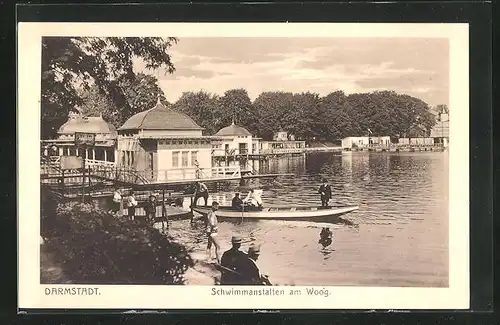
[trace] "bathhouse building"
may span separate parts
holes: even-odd
[[[295,153],[299,153],[304,152],[305,148],[305,141],[295,140],[295,136],[285,131],[281,130],[273,134],[273,141],[268,141],[262,142],[261,147],[261,152],[265,154],[278,154]]]
[[[202,135],[203,128],[187,115],[170,109],[158,101],[155,107],[132,116],[118,129],[117,146],[117,162],[119,166],[134,170],[150,182],[161,182],[181,180],[190,180],[208,178],[212,177],[212,163],[211,154],[213,137]]]
[[[360,148],[383,147],[387,147],[391,146],[391,141],[390,136],[363,136],[361,137],[346,137],[341,140],[341,145],[343,150],[349,150],[353,148]]]
[[[117,135],[116,130],[112,124],[107,122],[100,116],[83,116],[77,108],[70,112],[67,122],[62,125],[58,130],[56,139],[48,140],[43,140],[41,145],[42,153],[42,157],[78,156],[85,158],[89,161],[99,161],[109,163],[114,163],[116,159],[115,143]],[[75,133],[86,133],[95,134],[95,144],[84,148],[75,146]]]
[[[250,132],[245,128],[235,124],[233,120],[232,124],[219,130],[215,135],[219,139],[215,139],[212,143],[213,152],[214,156],[237,155],[244,155],[254,153],[257,149],[258,139],[254,138]]]
[[[430,137],[434,139],[434,144],[439,144],[445,147],[447,147],[449,142],[449,115],[446,113],[442,113],[438,116],[436,124],[431,131],[430,136]]]

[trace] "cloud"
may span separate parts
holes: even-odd
[[[174,74],[163,77],[160,72],[160,82],[169,100],[174,101],[185,91],[197,91],[201,89],[220,94],[229,89],[241,87],[247,89],[252,99],[262,92],[279,90],[295,92],[312,91],[324,95],[337,90],[342,90],[347,93],[389,89],[418,97],[435,104],[448,103],[449,72],[448,41],[441,39],[395,38],[363,38],[217,38],[185,38],[172,48],[171,55],[177,70]]]

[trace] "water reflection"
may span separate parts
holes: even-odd
[[[359,205],[359,210],[333,220],[331,224],[323,224],[308,222],[266,221],[251,221],[243,218],[243,222],[219,222],[221,249],[229,249],[232,234],[240,234],[243,239],[243,249],[247,249],[252,242],[261,243],[261,256],[258,262],[262,270],[270,276],[272,283],[304,285],[313,284],[412,286],[446,286],[448,282],[448,174],[449,166],[447,153],[362,153],[338,154],[324,153],[290,158],[276,159],[261,163],[259,167],[261,173],[294,173],[293,177],[282,177],[275,179],[257,179],[240,184],[236,182],[230,183],[219,193],[212,193],[208,204],[215,200],[224,205],[229,205],[235,191],[247,191],[251,186],[264,189],[264,205],[318,205],[320,201],[317,191],[323,176],[329,179],[333,191],[332,204]],[[169,234],[195,251],[205,251],[206,238],[203,220],[199,220],[192,225],[187,221],[172,222]],[[318,243],[318,235],[322,227],[330,227],[334,234],[333,244],[325,249]],[[189,209],[189,200],[185,200],[184,206]]]

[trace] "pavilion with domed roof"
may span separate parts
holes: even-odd
[[[169,108],[158,101],[155,107],[136,114],[128,119],[118,130],[117,145],[117,166],[134,170],[150,181],[157,182],[163,182],[181,180],[191,180],[215,177],[212,165],[212,143],[217,137],[203,135],[203,128],[187,115]]]
[[[57,130],[58,138],[50,140],[42,140],[42,156],[48,157],[65,156],[79,156],[90,161],[98,161],[113,164],[115,160],[115,142],[117,134],[115,128],[112,124],[107,122],[100,116],[84,116],[78,108],[74,108],[69,114],[68,120]],[[75,143],[75,133],[90,133],[95,134],[95,141],[94,145],[83,148],[78,148]]]
[[[257,154],[260,150],[259,142],[260,138],[255,137],[245,128],[235,124],[234,121],[230,125],[221,129],[214,135],[220,138],[213,141],[212,144],[214,156],[239,155]]]

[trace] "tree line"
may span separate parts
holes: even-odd
[[[432,107],[420,99],[392,91],[346,94],[338,89],[325,96],[310,92],[297,93],[278,91],[262,92],[253,102],[245,89],[231,89],[220,95],[201,90],[196,92],[184,92],[175,103],[167,102],[155,76],[143,73],[134,73],[132,65],[132,57],[141,58],[148,69],[156,69],[163,67],[168,74],[176,70],[167,51],[178,40],[173,38],[45,38],[42,42],[42,137],[53,137],[59,126],[66,121],[69,107],[79,106],[85,115],[100,115],[116,127],[121,126],[130,116],[154,106],[159,96],[164,104],[188,115],[204,128],[207,135],[213,135],[220,129],[234,122],[246,128],[254,135],[269,140],[277,130],[284,130],[302,140],[334,141],[348,136],[387,135],[395,137],[427,136],[436,122],[436,112],[449,112],[445,104]],[[74,77],[79,76],[79,87],[75,86]],[[103,52],[107,55],[95,55]]]

